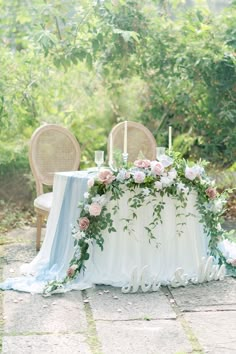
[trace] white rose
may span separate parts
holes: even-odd
[[[163,165],[165,168],[171,165],[172,165],[174,160],[168,156],[166,155],[161,155],[158,159]]]
[[[173,180],[168,177],[161,177],[160,182],[162,183],[163,187],[167,187],[171,185],[173,182]]]
[[[168,172],[168,177],[173,180],[176,179],[177,175],[177,172],[174,168],[172,169]]]
[[[193,166],[192,168],[187,166],[185,170],[185,177],[190,180],[193,181],[197,176],[198,175],[196,170],[195,170]]]

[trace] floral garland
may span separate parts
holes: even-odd
[[[212,256],[217,259],[219,264],[225,264],[228,271],[231,275],[236,275],[236,259],[226,259],[223,254],[217,246],[220,240],[223,240],[227,236],[227,232],[221,228],[221,218],[225,210],[226,199],[231,190],[226,191],[222,193],[218,193],[214,182],[206,174],[204,168],[207,162],[201,161],[197,164],[191,165],[185,160],[180,158],[178,153],[172,153],[171,156],[163,155],[156,161],[152,161],[144,159],[135,161],[133,166],[129,168],[123,167],[115,172],[108,169],[101,170],[96,176],[88,180],[88,192],[86,193],[84,202],[80,204],[81,212],[77,224],[74,228],[72,234],[74,238],[74,255],[70,262],[66,277],[61,281],[50,281],[46,286],[44,290],[44,295],[49,295],[60,290],[67,283],[75,279],[79,273],[85,269],[85,263],[90,257],[88,250],[90,243],[95,241],[102,250],[104,241],[103,234],[104,230],[108,230],[109,233],[116,232],[111,215],[106,206],[109,201],[114,200],[119,200],[127,190],[131,191],[135,191],[134,196],[127,200],[132,211],[132,219],[137,217],[135,210],[144,205],[145,201],[150,203],[150,198],[155,198],[158,194],[163,197],[165,195],[174,197],[179,201],[181,207],[186,207],[188,195],[192,191],[197,191],[197,202],[196,206],[201,216],[201,221],[204,226],[204,230],[209,238],[209,248]],[[153,221],[148,225],[145,228],[150,238],[155,238],[153,231],[157,224],[161,222],[161,212],[164,208],[164,202],[160,202],[154,207],[153,216]],[[129,228],[130,220],[129,218],[125,220],[124,230],[132,232]],[[113,213],[117,213],[118,205],[113,206]]]

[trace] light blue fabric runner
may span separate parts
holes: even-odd
[[[0,289],[5,290],[13,289],[14,290],[29,292],[42,292],[45,285],[49,280],[62,279],[65,275],[69,265],[69,262],[73,254],[73,250],[74,240],[71,234],[73,226],[75,225],[77,217],[79,216],[80,210],[78,207],[79,202],[84,200],[84,194],[87,189],[87,182],[88,178],[76,178],[73,176],[68,176],[67,179],[65,190],[55,234],[53,240],[52,246],[48,263],[39,262],[38,267],[34,276],[26,275],[28,276],[22,276],[15,278],[8,278],[2,283],[0,283]]]

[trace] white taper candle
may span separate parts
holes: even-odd
[[[171,151],[172,147],[172,128],[173,127],[169,126],[169,151]]]
[[[127,151],[127,121],[125,121],[124,124],[124,146],[123,151],[126,155]]]
[[[113,162],[113,140],[112,133],[110,133],[109,149],[109,164],[112,164]]]

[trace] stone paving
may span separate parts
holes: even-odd
[[[187,353],[236,354],[236,278],[227,277],[223,281],[206,283],[199,285],[191,285],[175,289],[163,287],[156,293],[121,294],[120,289],[107,286],[99,286],[83,291],[75,291],[64,294],[59,294],[45,298],[38,294],[21,293],[12,291],[1,292],[0,319],[0,346],[2,353],[15,354],[37,354],[41,353],[74,354],[183,354]],[[2,278],[18,276],[19,272],[19,265],[32,259],[36,254],[34,249],[35,243],[35,228],[14,230],[6,236],[6,245],[0,247]]]

